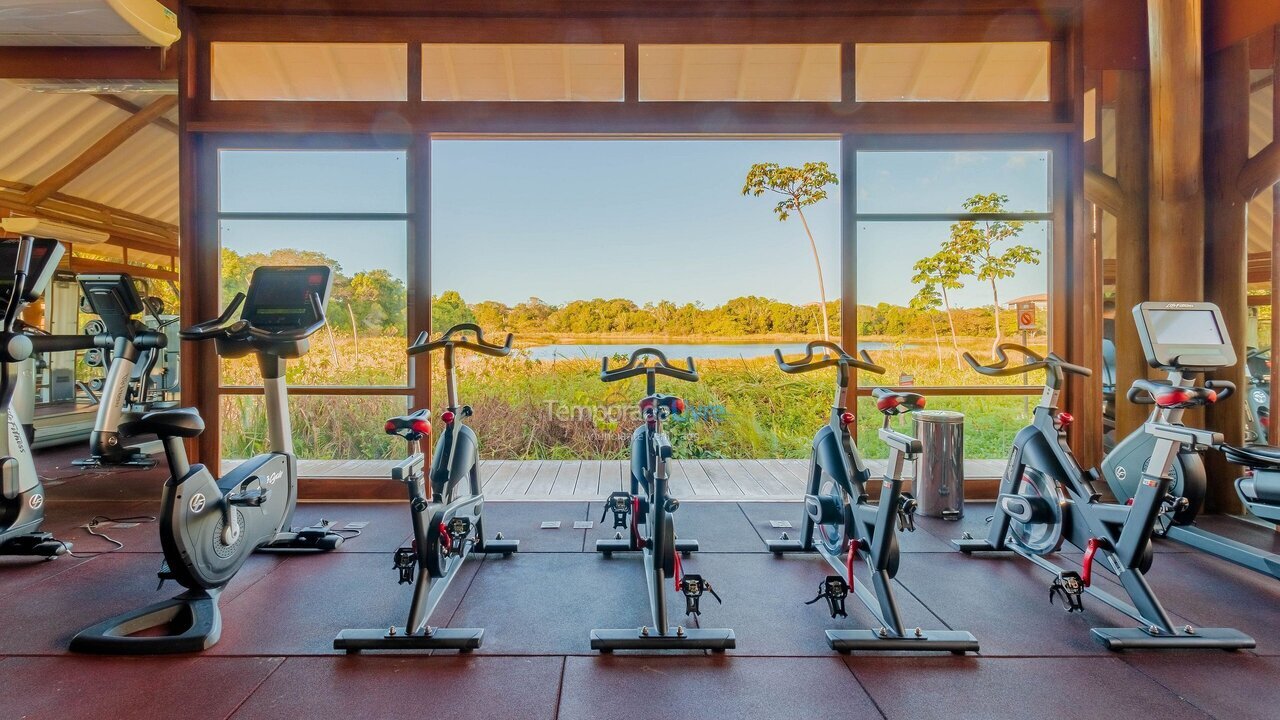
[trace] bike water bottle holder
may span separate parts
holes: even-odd
[[[415,548],[411,547],[401,547],[396,550],[394,554],[394,568],[398,571],[399,575],[398,584],[411,584],[414,580],[414,572],[417,562],[417,554]]]
[[[825,598],[832,618],[841,617],[847,617],[845,602],[850,590],[849,585],[841,575],[829,575],[820,584],[818,594],[813,600],[807,601],[805,605],[811,605]]]
[[[700,616],[700,602],[704,593],[710,593],[718,603],[722,604],[722,600],[712,587],[710,583],[697,574],[686,574],[681,577],[680,588],[686,599],[686,615]]]

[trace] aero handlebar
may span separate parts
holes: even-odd
[[[447,347],[469,350],[496,357],[506,357],[511,353],[514,339],[512,334],[508,333],[504,344],[500,345],[486,341],[480,326],[474,323],[461,323],[451,327],[443,333],[439,340],[428,342],[429,334],[425,331],[419,334],[415,341],[408,347],[408,355],[414,355]],[[468,331],[475,333],[475,342],[459,339],[454,339],[453,336]]]
[[[789,374],[797,374],[840,365],[856,368],[877,374],[885,374],[885,368],[874,363],[865,350],[859,350],[859,358],[855,358],[843,350],[838,344],[828,341],[816,340],[808,343],[806,347],[806,353],[804,357],[795,362],[788,362],[783,359],[783,355],[780,349],[774,349],[775,359],[780,369]],[[814,361],[814,351],[819,348],[835,352],[837,357]]]
[[[652,347],[642,347],[632,353],[626,365],[612,369],[608,368],[609,357],[602,358],[601,380],[607,383],[651,372],[689,382],[698,382],[699,378],[692,356],[686,358],[687,368],[682,368],[672,365],[662,351]],[[658,362],[653,365],[647,365],[641,361],[647,357],[654,357]]]
[[[1023,345],[1007,342],[999,344],[996,348],[996,361],[988,365],[981,364],[968,352],[963,352],[963,358],[978,373],[993,377],[1001,377],[1017,375],[1048,368],[1057,368],[1066,373],[1087,377],[1091,376],[1092,372],[1089,368],[1069,363],[1053,354],[1042,356]],[[1006,351],[1018,352],[1032,361],[1020,366],[1008,367],[1009,359]]]

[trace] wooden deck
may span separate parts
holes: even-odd
[[[487,497],[500,499],[549,500],[573,500],[598,499],[624,487],[626,468],[624,461],[572,460],[491,460],[481,462],[482,489]],[[808,460],[751,459],[747,460],[676,460],[672,465],[671,488],[674,495],[684,499],[711,500],[736,500],[795,499],[803,495]],[[394,462],[361,460],[337,461],[301,460],[298,465],[302,478],[387,478]],[[1005,460],[977,460],[965,461],[966,479],[998,479],[1004,468]],[[877,475],[884,472],[884,461],[869,461],[870,469]],[[222,464],[228,468],[236,463],[229,460]],[[908,464],[906,476],[912,476],[912,467]]]

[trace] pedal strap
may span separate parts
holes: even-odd
[[[401,547],[395,551],[394,555],[393,566],[399,573],[398,584],[408,584],[413,582],[414,574],[414,570],[417,563],[417,553],[415,547]]]
[[[811,605],[821,600],[826,600],[832,618],[841,617],[847,617],[845,606],[845,601],[849,593],[849,586],[843,577],[836,575],[830,575],[819,584],[818,596],[804,604]]]

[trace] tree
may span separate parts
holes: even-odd
[[[958,334],[948,291],[963,288],[962,277],[973,273],[973,267],[968,258],[957,252],[951,243],[947,242],[933,255],[921,259],[914,264],[913,269],[916,273],[912,278],[912,283],[923,283],[925,287],[940,295],[948,320],[953,348],[957,361],[961,354],[957,338]],[[919,298],[924,289],[915,297]]]
[[[793,211],[799,217],[810,244],[816,266],[821,303],[824,340],[830,341],[830,327],[827,301],[821,263],[815,241],[802,208],[815,204],[827,197],[826,186],[838,184],[838,178],[825,162],[809,162],[799,168],[779,165],[775,163],[756,163],[749,170],[742,191],[743,196],[759,197],[767,191],[782,196],[773,209],[779,220],[785,222]]]
[[[935,286],[930,282],[926,282],[909,302],[909,306],[913,311],[927,315],[930,321],[935,341],[935,346],[939,370],[942,369],[942,356],[939,337],[933,311],[942,306],[942,298]]]
[[[1001,251],[997,246],[1020,236],[1025,223],[1017,220],[963,220],[951,225],[951,236],[948,243],[956,254],[962,256],[971,268],[968,272],[977,279],[989,282],[993,298],[995,334],[992,351],[1003,339],[997,284],[997,280],[1013,277],[1018,266],[1024,264],[1038,265],[1041,251],[1026,245],[1014,245]],[[962,204],[967,213],[1004,213],[1009,196],[997,193],[974,195]]]
[[[457,291],[449,290],[441,293],[432,303],[432,329],[437,332],[442,332],[459,323],[475,322],[475,317]]]

